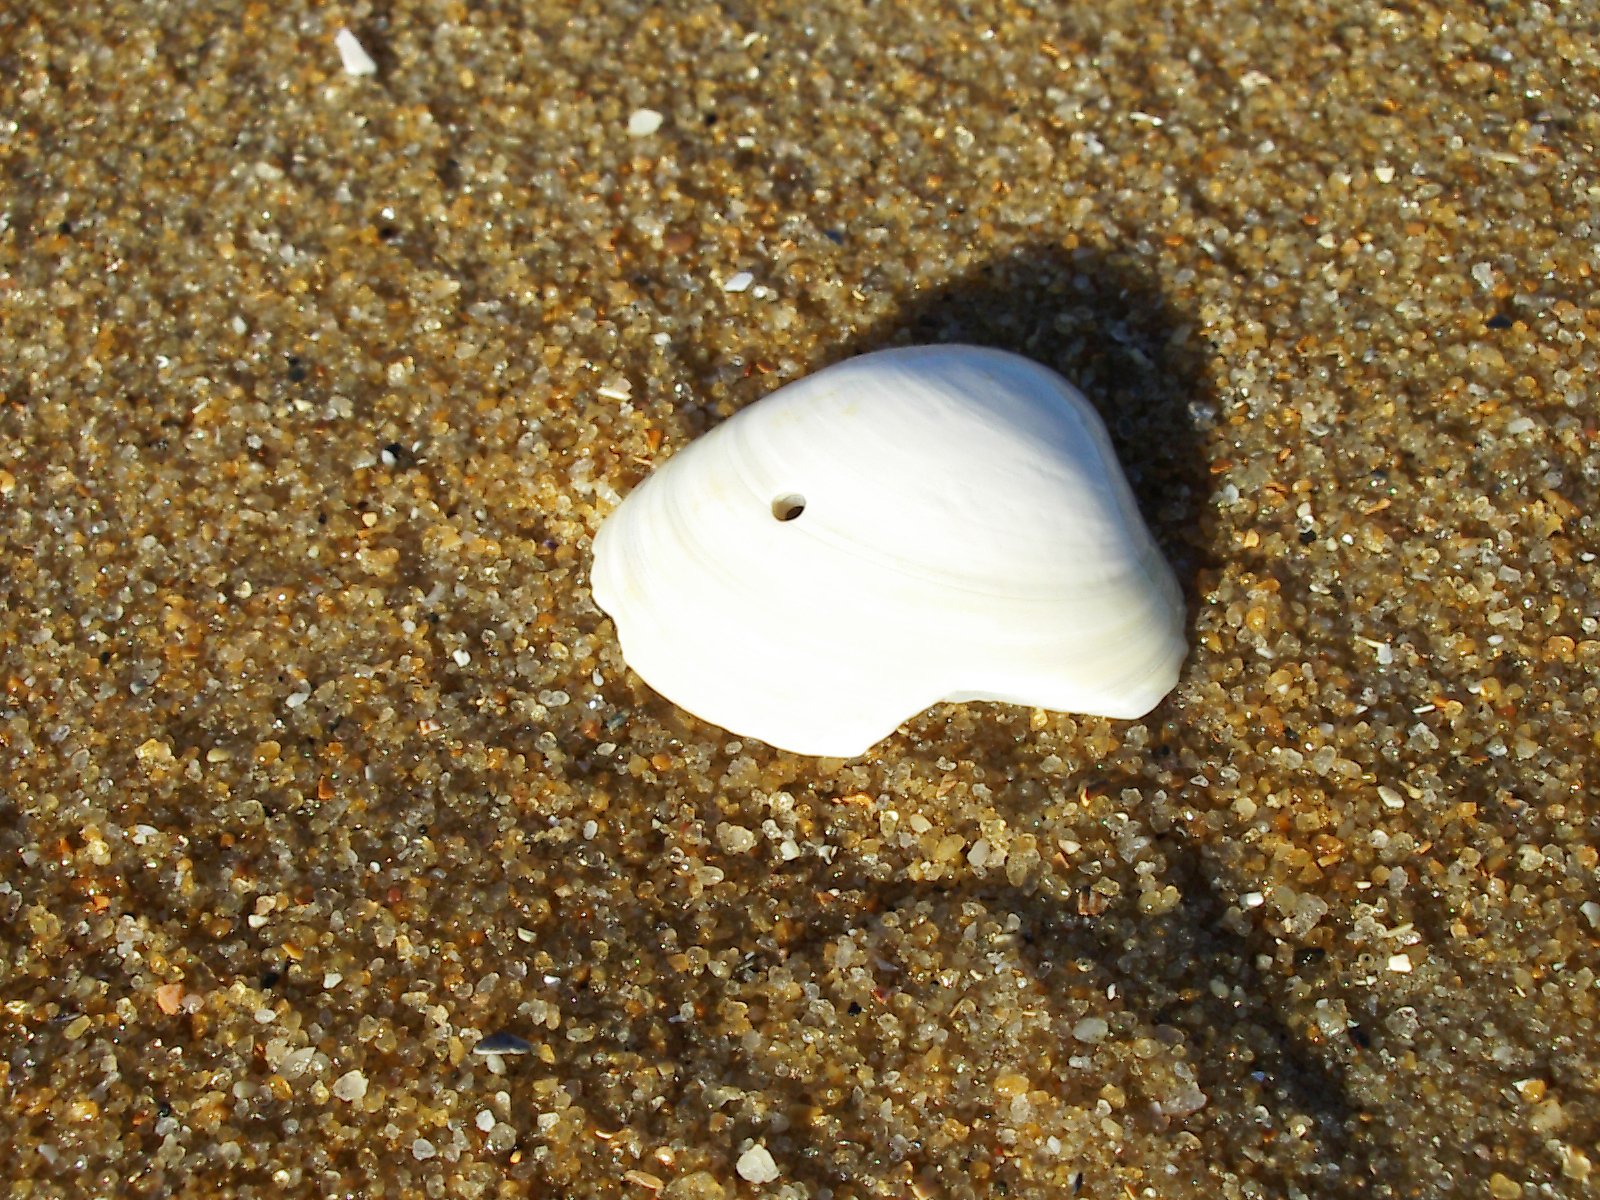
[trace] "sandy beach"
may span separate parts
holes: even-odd
[[[0,11],[0,1139],[5,1197],[513,1197],[636,1200],[1549,1198],[1600,1190],[1600,526],[1600,170],[1600,12],[1585,3],[719,3],[12,3]],[[1192,649],[1175,692],[1144,720],[1114,721],[987,703],[937,705],[857,760],[798,757],[704,724],[645,687],[588,591],[591,537],[624,495],[694,437],[790,380],[866,350],[959,341],[1020,351],[1074,380],[1104,417],[1148,524],[1184,584]],[[684,639],[719,637],[714,611]]]

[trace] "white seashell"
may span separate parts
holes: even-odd
[[[615,621],[626,661],[654,689],[703,720],[799,753],[847,758],[862,753],[908,718],[939,700],[994,700],[1120,718],[1143,716],[1172,689],[1186,651],[1182,592],[1141,519],[1101,421],[1081,394],[1053,371],[1014,354],[964,345],[885,350],[848,360],[777,390],[683,449],[626,498],[595,535],[593,598]]]

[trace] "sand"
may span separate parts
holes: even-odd
[[[1600,1147],[1597,491],[1600,16],[1581,3],[676,4],[19,4],[0,12],[0,1137],[9,1196],[1059,1198],[1590,1196]],[[690,438],[789,379],[872,347],[945,339],[1018,349],[1072,377],[1104,413],[1152,528],[1186,584],[1194,648],[1177,691],[1144,721],[1116,722],[981,704],[936,707],[857,761],[800,759],[698,723],[631,677],[586,584],[591,534],[623,494]],[[348,26],[375,70],[348,73],[335,34]]]

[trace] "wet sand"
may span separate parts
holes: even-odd
[[[1174,4],[732,5],[67,6],[25,1],[0,13],[0,1120],[9,1196],[888,1197],[1519,1197],[1592,1195],[1600,1138],[1597,490],[1600,19],[1579,5]],[[1187,586],[1194,648],[1174,695],[1142,722],[1116,722],[981,704],[931,709],[861,760],[820,762],[740,741],[677,710],[628,673],[586,581],[595,526],[655,464],[740,407],[831,360],[887,345],[959,339],[1023,351],[1073,378],[1105,415],[1149,523]],[[347,74],[333,37],[349,25],[377,71]]]

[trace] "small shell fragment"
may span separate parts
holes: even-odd
[[[627,127],[627,131],[630,137],[639,138],[651,135],[660,129],[664,120],[663,114],[653,109],[642,108],[635,111],[630,115]]]
[[[772,1182],[779,1178],[780,1174],[773,1157],[764,1145],[757,1143],[744,1151],[737,1161],[736,1170],[740,1177],[749,1182],[759,1184]]]
[[[512,1056],[529,1054],[533,1048],[532,1044],[526,1040],[508,1032],[501,1031],[484,1036],[473,1046],[473,1053],[484,1056],[491,1055]]]
[[[345,73],[355,76],[369,76],[377,73],[377,64],[353,33],[348,28],[341,28],[335,35],[335,42]]]

